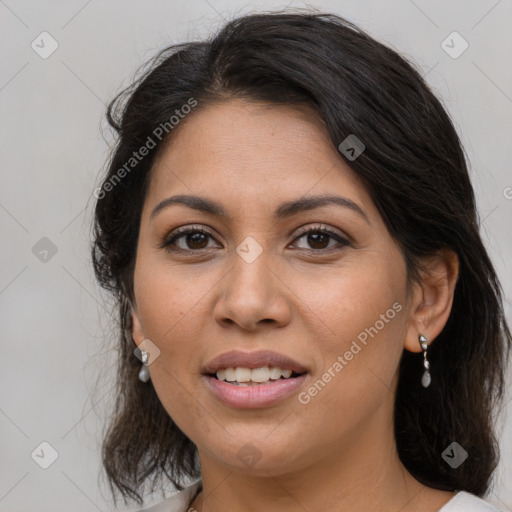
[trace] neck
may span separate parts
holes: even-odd
[[[454,494],[429,488],[420,483],[408,472],[399,459],[394,438],[392,418],[386,418],[383,407],[366,429],[359,429],[357,435],[343,444],[317,447],[306,455],[310,460],[297,469],[275,475],[271,470],[259,472],[257,476],[247,471],[239,472],[221,463],[210,454],[199,449],[203,487],[203,491],[194,501],[191,509],[200,512],[218,512],[229,510],[236,512],[250,512],[265,511],[294,512],[308,510],[356,511],[377,509],[381,512],[437,512]]]

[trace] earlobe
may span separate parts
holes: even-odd
[[[132,335],[133,339],[137,346],[142,342],[145,338],[143,330],[138,313],[134,306],[132,309]]]
[[[422,352],[419,334],[427,338],[429,346],[444,328],[451,312],[456,284],[458,280],[459,270],[459,261],[456,253],[449,249],[442,249],[435,255],[424,260],[425,269],[421,272],[422,276],[421,283],[416,283],[413,288],[410,312],[411,317],[404,344],[405,349],[412,352]]]

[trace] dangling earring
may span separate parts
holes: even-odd
[[[143,364],[142,365],[140,369],[138,377],[143,382],[147,382],[150,380],[149,363],[148,364],[149,358],[149,352],[141,349],[141,359]]]
[[[422,377],[421,381],[422,385],[426,388],[430,385],[431,381],[431,376],[429,372],[429,362],[427,359],[427,341],[428,341],[426,337],[420,334],[419,339],[420,344],[423,351],[424,359],[423,365],[425,370]]]

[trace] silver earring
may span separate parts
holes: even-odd
[[[141,349],[141,355],[142,363],[143,363],[140,369],[138,377],[143,382],[147,382],[150,380],[149,363],[148,364],[149,358],[149,352]]]
[[[427,338],[420,333],[419,338],[420,345],[423,351],[424,359],[423,365],[425,370],[422,377],[421,381],[422,385],[426,388],[430,385],[431,381],[431,376],[429,372],[429,362],[427,359]]]

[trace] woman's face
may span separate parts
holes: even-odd
[[[150,366],[152,383],[166,411],[198,448],[201,459],[233,470],[276,475],[323,463],[341,449],[360,449],[361,439],[374,439],[376,447],[392,437],[392,419],[397,369],[406,338],[412,332],[404,259],[364,187],[331,144],[323,126],[308,112],[233,99],[191,114],[155,164],[142,213],[134,279],[135,298],[134,341],[150,340],[161,352]],[[307,371],[302,377],[249,386],[230,384],[204,374],[211,360],[235,350],[252,356],[257,351],[270,351],[291,358]],[[215,203],[225,213],[203,211],[178,202],[157,205],[174,196],[188,196],[191,200]],[[275,366],[277,362],[264,356],[236,366]],[[164,248],[178,227],[190,229]],[[256,379],[278,374],[260,370],[248,374]],[[309,202],[319,196],[337,198],[337,202]],[[247,370],[240,370],[235,376],[247,379]]]

